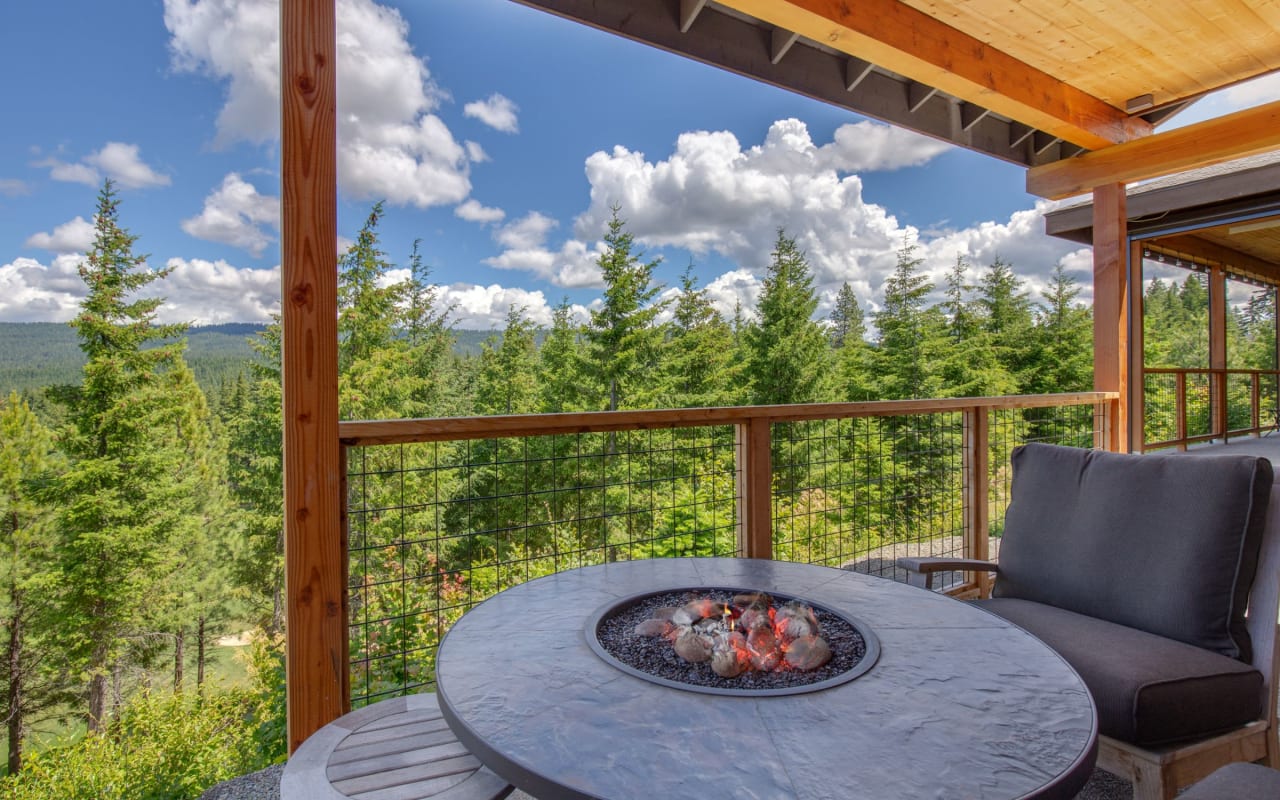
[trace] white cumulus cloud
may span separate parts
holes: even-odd
[[[101,149],[74,163],[65,162],[52,157],[36,162],[36,166],[50,168],[50,177],[59,181],[80,183],[91,186],[101,183],[105,176],[125,188],[146,188],[171,185],[171,177],[158,172],[142,160],[139,145],[119,142],[107,142]]]
[[[481,223],[494,223],[499,222],[505,218],[505,212],[500,208],[484,206],[474,199],[469,199],[456,207],[454,212],[457,217],[467,221]]]
[[[73,318],[80,302],[87,292],[78,270],[83,256],[72,254],[58,255],[48,266],[34,259],[20,257],[9,263],[0,265],[0,319],[15,322],[49,321],[64,322]]]
[[[716,254],[739,266],[711,279],[706,288],[718,311],[728,319],[739,304],[746,315],[752,314],[780,227],[806,252],[821,301],[819,314],[826,313],[839,287],[848,281],[868,313],[880,306],[884,283],[895,267],[897,251],[908,241],[919,243],[917,252],[940,297],[945,274],[959,254],[970,260],[975,275],[998,256],[1013,264],[1032,293],[1045,286],[1054,266],[1079,248],[1043,234],[1043,214],[1055,206],[1046,202],[1016,213],[1007,220],[985,222],[963,230],[924,233],[900,222],[882,206],[864,201],[858,169],[892,169],[926,160],[946,148],[920,136],[897,134],[879,123],[844,125],[829,143],[815,143],[803,123],[790,119],[774,122],[762,143],[746,147],[730,132],[693,131],[679,136],[673,153],[657,161],[621,146],[592,154],[585,162],[591,201],[574,222],[574,235],[556,243],[551,237],[558,225],[555,219],[534,211],[495,230],[494,238],[504,250],[484,262],[499,269],[519,270],[560,287],[601,287],[602,279],[596,261],[605,248],[600,239],[616,205],[629,231],[645,247],[681,247],[700,254]]]
[[[29,237],[24,246],[38,248],[58,253],[82,253],[90,248],[94,242],[95,232],[93,224],[77,216],[71,220],[55,227],[52,232],[39,232]]]
[[[408,40],[408,25],[397,11],[367,0],[337,0],[338,88],[338,180],[343,193],[355,198],[383,198],[392,203],[422,207],[460,203],[470,193],[469,153],[434,112],[448,96],[431,78],[424,60],[415,55]],[[227,85],[227,99],[218,116],[215,145],[224,146],[236,141],[265,142],[274,139],[279,127],[278,0],[165,0],[165,23],[170,32],[172,62],[176,69],[204,74]]]
[[[490,160],[488,155],[480,144],[467,139],[464,143],[466,150],[468,159],[474,163],[482,163]]]
[[[530,249],[542,246],[549,232],[558,224],[555,219],[534,211],[521,218],[499,229],[495,234],[495,239],[503,246],[510,249]]]
[[[441,303],[453,308],[451,318],[458,328],[477,330],[505,328],[508,309],[512,307],[523,308],[525,316],[540,327],[549,327],[552,322],[552,311],[542,291],[513,287],[506,287],[496,284],[485,286],[463,283],[457,283],[439,287]]]
[[[464,107],[464,115],[476,119],[489,126],[499,131],[509,133],[517,133],[519,129],[517,116],[518,106],[508,98],[498,93],[494,93],[488,99],[467,103]]]
[[[184,231],[197,238],[221,243],[244,249],[256,257],[275,239],[266,229],[280,229],[280,198],[260,194],[253,185],[243,180],[238,173],[229,173],[224,179],[221,185],[205,199],[203,209],[199,215],[182,221],[181,226]]]
[[[28,194],[31,188],[23,181],[18,179],[4,178],[0,178],[0,195],[15,197]]]
[[[269,269],[238,268],[223,260],[211,261],[200,259],[169,258],[166,265],[171,271],[166,278],[149,284],[144,291],[145,296],[162,296],[166,299],[157,311],[158,321],[166,323],[179,322],[205,325],[229,322],[266,322],[280,310],[280,269],[278,265]]]

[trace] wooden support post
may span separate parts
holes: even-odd
[[[989,560],[989,485],[990,463],[989,436],[989,409],[985,407],[975,407],[964,411],[964,446],[962,450],[964,482],[964,557],[980,560]],[[980,597],[989,597],[992,583],[990,574],[986,572],[976,572],[974,578]]]
[[[1111,433],[1107,449],[1117,452],[1128,452],[1131,438],[1128,421],[1128,408],[1130,404],[1128,380],[1129,365],[1129,247],[1127,231],[1127,198],[1124,184],[1117,183],[1097,187],[1094,191],[1093,220],[1094,300],[1094,388],[1098,391],[1118,392],[1121,396],[1114,417],[1109,420]]]
[[[1220,372],[1211,373],[1211,389],[1212,431],[1226,442],[1228,438],[1227,375],[1221,371],[1227,369],[1226,321],[1227,295],[1225,270],[1219,265],[1210,266],[1208,283],[1209,323],[1209,367]]]
[[[347,711],[346,591],[342,547],[341,457],[338,439],[336,152],[335,0],[281,0],[282,305],[284,508],[286,576],[286,667],[288,746],[291,753],[312,733]]]
[[[739,549],[746,558],[772,559],[772,475],[771,452],[771,423],[769,419],[751,418],[736,425],[737,438],[735,455],[738,498],[738,529]]]

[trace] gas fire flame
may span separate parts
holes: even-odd
[[[708,597],[696,598],[677,608],[659,609],[651,619],[642,622],[634,628],[637,635],[664,638],[670,641],[676,653],[684,660],[693,663],[709,661],[714,672],[722,677],[732,678],[749,671],[814,670],[832,658],[830,647],[820,635],[820,626],[812,608],[794,599],[778,606],[772,597],[762,591],[734,595],[731,603],[715,603]]]

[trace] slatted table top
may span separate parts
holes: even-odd
[[[456,739],[443,719],[434,693],[389,699],[344,715],[315,733],[290,758],[281,780],[281,800],[496,800],[507,796],[513,788],[486,768]]]

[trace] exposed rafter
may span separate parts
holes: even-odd
[[[687,33],[700,13],[706,5],[707,0],[680,0],[680,32]]]
[[[1153,252],[1187,259],[1208,266],[1220,266],[1229,272],[1238,273],[1275,285],[1280,283],[1280,265],[1256,257],[1188,233],[1178,235],[1164,236],[1141,242],[1144,248]]]
[[[1280,100],[1271,103],[1151,136],[1142,140],[1120,144],[1028,170],[1026,184],[1028,193],[1051,199],[1060,199],[1085,192],[1095,187],[1115,183],[1125,183],[1152,178],[1219,163],[1280,148]]]
[[[719,0],[726,7],[870,62],[886,69],[1052,134],[1056,138],[1092,149],[1143,137],[1151,132],[1150,124],[1090,95],[898,0],[861,0],[855,5],[842,0]]]
[[[798,34],[779,28],[775,28],[772,33],[771,40],[771,63],[778,64],[796,42],[800,38]]]
[[[854,91],[867,77],[874,70],[874,65],[869,62],[863,60],[855,57],[851,57],[847,60],[846,69],[846,90],[850,92]]]

